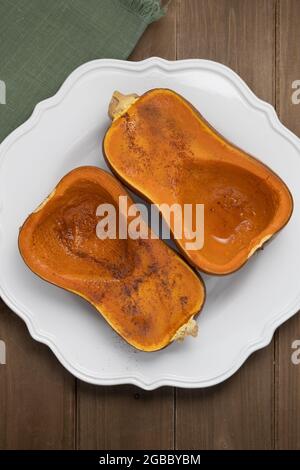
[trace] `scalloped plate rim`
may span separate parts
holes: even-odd
[[[10,146],[35,126],[44,112],[56,106],[64,99],[68,92],[81,77],[95,68],[104,67],[110,67],[135,71],[135,72],[144,71],[148,68],[158,68],[166,72],[183,69],[192,68],[209,69],[224,76],[231,81],[251,107],[257,109],[265,114],[273,130],[286,139],[300,152],[300,139],[281,123],[273,106],[255,95],[241,77],[227,66],[210,60],[200,59],[189,59],[170,61],[156,57],[152,57],[138,62],[131,62],[114,59],[96,59],[81,65],[72,72],[54,95],[38,103],[35,107],[29,119],[11,133],[0,145],[0,172],[3,159]],[[29,311],[10,294],[5,291],[5,283],[2,279],[1,266],[0,269],[0,295],[3,300],[25,323],[31,336],[36,340],[48,346],[64,367],[77,378],[86,382],[97,385],[111,385],[132,384],[149,391],[164,386],[174,386],[184,388],[201,388],[215,385],[222,382],[232,376],[243,364],[252,353],[266,346],[270,343],[277,328],[296,313],[300,308],[300,291],[294,303],[283,312],[279,313],[266,323],[256,341],[251,341],[242,348],[235,360],[225,371],[217,376],[206,379],[199,379],[174,376],[159,376],[153,380],[149,380],[139,373],[131,376],[123,375],[117,378],[115,375],[98,377],[83,367],[70,362],[61,352],[49,334],[43,333],[35,326]],[[1,241],[1,222],[0,224],[0,243]],[[1,214],[1,198],[0,200],[0,216]]]

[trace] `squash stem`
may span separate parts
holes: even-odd
[[[113,120],[117,119],[119,117],[125,113],[130,107],[139,97],[139,95],[135,94],[136,93],[126,95],[121,93],[118,91],[114,91],[113,95],[110,102],[108,112],[109,117]]]

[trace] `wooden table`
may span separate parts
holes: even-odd
[[[296,315],[276,332],[275,337],[268,347],[254,354],[232,378],[215,387],[201,390],[188,390],[163,388],[149,393],[132,386],[95,387],[76,380],[60,365],[48,348],[34,341],[30,336],[24,323],[0,301],[0,338],[7,343],[7,365],[0,365],[0,448],[40,449],[148,449],[152,448],[171,449],[247,449],[300,448],[300,366],[291,364],[292,341],[300,338],[300,316]],[[241,75],[258,96],[274,105],[282,121],[293,131],[300,134],[300,105],[292,105],[291,98],[293,81],[300,78],[300,26],[300,0],[172,0],[167,17],[148,28],[131,59],[138,60],[151,56],[160,56],[169,59],[180,59],[194,57],[212,59],[228,65]]]

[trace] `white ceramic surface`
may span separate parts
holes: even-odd
[[[26,323],[33,338],[48,345],[60,361],[72,374],[85,381],[96,384],[111,384],[132,383],[146,389],[152,389],[164,385],[184,387],[205,387],[219,383],[233,374],[252,352],[268,344],[276,328],[300,309],[300,254],[298,246],[300,238],[300,140],[280,123],[273,108],[256,97],[234,72],[220,64],[203,60],[188,60],[173,62],[153,58],[142,62],[130,62],[111,60],[98,60],[85,64],[73,72],[55,96],[38,104],[29,120],[10,135],[0,146],[0,292],[3,299]],[[255,255],[245,267],[235,274],[225,277],[203,276],[207,287],[207,302],[199,320],[199,336],[195,339],[189,338],[182,344],[177,343],[159,352],[145,353],[136,351],[115,334],[96,311],[80,298],[44,282],[31,273],[20,258],[17,246],[18,229],[26,217],[47,195],[63,175],[75,167],[90,164],[106,168],[102,155],[101,142],[108,125],[107,108],[113,90],[141,93],[155,87],[168,87],[180,93],[196,106],[210,123],[228,139],[262,160],[279,174],[291,189],[295,203],[294,214],[289,224],[266,248]]]

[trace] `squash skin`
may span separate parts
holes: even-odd
[[[20,230],[19,239],[19,250],[27,266],[37,275],[50,283],[79,295],[92,304],[118,334],[134,348],[144,351],[156,351],[169,345],[183,329],[186,334],[196,335],[196,326],[194,319],[202,309],[205,299],[205,287],[200,277],[170,248],[159,239],[135,240],[99,240],[96,236],[96,208],[100,203],[109,202],[118,207],[118,196],[128,196],[128,206],[132,201],[122,186],[109,173],[94,167],[80,167],[67,174],[59,183],[47,199],[29,216]]]
[[[285,183],[265,164],[231,143],[216,131],[203,117],[196,108],[180,95],[169,89],[152,89],[137,98],[135,94],[130,107],[120,113],[116,112],[111,126],[107,131],[103,143],[103,153],[107,163],[114,174],[129,188],[151,203],[157,204],[166,203],[170,204],[205,203],[205,242],[203,249],[198,251],[187,251],[184,246],[185,239],[173,239],[182,254],[193,267],[208,274],[219,275],[231,274],[241,268],[255,252],[261,248],[288,223],[293,211],[293,198]],[[212,218],[209,211],[217,211],[220,220],[226,213],[235,211],[234,203],[241,214],[245,209],[249,212],[262,209],[258,216],[239,221],[244,232],[254,232],[252,237],[231,230],[224,236],[212,238],[222,238],[217,249],[211,242],[211,232],[220,230],[215,219],[212,229],[206,225]],[[241,238],[240,247],[235,253],[231,247],[231,260],[229,254],[232,234],[235,239]],[[198,175],[203,188],[200,198],[197,185],[192,185],[189,176]],[[180,190],[185,180],[192,186],[196,187],[197,194],[189,189]],[[217,188],[220,194],[212,202],[209,197]],[[216,183],[223,178],[225,181],[224,188]],[[171,235],[175,235],[172,222],[170,226]],[[236,171],[236,181],[229,175]],[[169,171],[175,176],[175,181],[170,178]],[[110,118],[114,116],[110,105]],[[169,147],[162,144],[164,140],[168,142]],[[223,222],[225,227],[227,221],[225,216]],[[241,185],[240,180],[245,185],[246,189]],[[117,91],[118,97],[123,96]],[[209,259],[213,254],[215,259]],[[257,192],[256,197],[251,196]],[[216,205],[221,203],[221,208]]]

